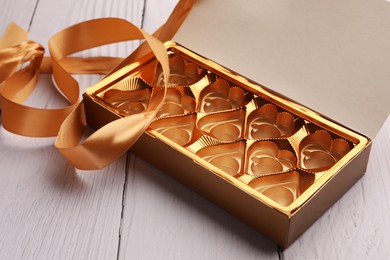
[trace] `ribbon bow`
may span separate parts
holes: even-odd
[[[50,58],[44,58],[44,49],[40,44],[27,40],[27,32],[14,24],[10,25],[0,41],[0,90],[2,113],[2,123],[5,129],[20,135],[39,137],[57,136],[55,145],[64,156],[77,168],[87,170],[103,168],[124,153],[138,138],[147,128],[162,104],[154,104],[153,109],[148,109],[143,113],[116,120],[98,130],[80,144],[81,139],[86,125],[83,102],[79,102],[79,84],[69,73],[105,73],[120,63],[123,59],[107,57],[101,57],[89,59],[75,58],[67,58],[68,55],[87,49],[119,41],[139,39],[145,39],[155,54],[163,69],[164,77],[168,78],[169,66],[167,53],[164,46],[161,42],[125,20],[113,18],[105,18],[88,21],[69,27],[50,38],[49,43]],[[26,106],[22,104],[35,88],[40,71],[48,73],[52,72],[56,83],[59,89],[69,102],[69,106],[58,109],[43,109]],[[20,67],[27,64],[24,68]]]
[[[49,45],[50,58],[44,56],[44,49],[40,44],[27,40],[27,32],[14,24],[10,25],[4,35],[0,40],[0,104],[3,127],[9,131],[23,136],[42,137],[57,136],[55,145],[62,154],[77,168],[85,170],[91,170],[103,168],[123,154],[138,138],[146,129],[164,102],[165,97],[157,104],[152,104],[142,113],[116,120],[98,130],[80,144],[86,126],[86,122],[83,102],[79,101],[79,86],[77,81],[72,77],[70,73],[97,73],[104,74],[118,69],[136,60],[152,50],[162,67],[165,78],[169,78],[169,65],[167,53],[164,46],[160,41],[164,42],[171,39],[183,22],[197,0],[180,0],[176,6],[166,23],[151,36],[132,24],[124,20],[115,18],[105,18],[87,21],[69,27],[59,32],[50,38]],[[34,89],[38,79],[39,72],[52,73],[57,86],[69,103],[67,107],[56,109],[45,109],[30,107],[22,104]],[[68,56],[74,53],[91,48],[117,42],[138,39],[145,39],[150,48],[144,44],[124,60],[110,57],[76,58]]]

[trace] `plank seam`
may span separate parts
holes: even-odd
[[[144,0],[144,3],[142,11],[141,22],[141,27],[143,30],[144,26],[144,23],[146,10],[147,0]]]
[[[280,260],[284,260],[284,258],[283,249],[278,245],[277,244],[277,249],[278,259]]]
[[[120,255],[121,243],[122,234],[123,228],[123,223],[124,211],[126,200],[125,202],[126,197],[127,187],[128,174],[129,170],[129,161],[130,152],[127,152],[126,155],[125,174],[125,178],[123,187],[122,198],[122,204],[120,221],[118,239],[117,258],[115,259],[119,260]]]
[[[34,5],[34,10],[33,10],[31,18],[29,22],[28,31],[30,31],[31,26],[36,12],[39,2],[39,0],[37,0],[35,6]]]

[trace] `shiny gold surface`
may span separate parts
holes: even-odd
[[[278,112],[276,107],[272,104],[265,104],[265,105],[257,109],[251,113],[248,117],[248,123],[247,130],[248,128],[247,138],[256,140],[257,139],[273,138],[290,136],[294,129],[295,123],[293,115],[287,112]]]
[[[300,194],[299,179],[299,173],[295,171],[293,172],[287,172],[289,173],[271,175],[257,178],[251,181],[248,185],[256,190],[274,201],[282,206],[287,206],[291,204]]]
[[[228,81],[221,79],[219,79],[214,82],[208,86],[203,89],[200,94],[200,100],[199,104],[198,111],[202,113],[211,113],[240,108],[244,105],[244,93],[242,89],[237,87],[230,87]]]
[[[359,154],[370,142],[367,138],[327,119],[307,108],[286,99],[230,71],[171,42],[166,44],[170,54],[170,63],[175,77],[170,76],[166,102],[150,127],[149,133],[245,192],[289,217],[353,158]],[[113,75],[86,91],[95,101],[110,109],[115,105],[99,93],[103,89],[108,92],[113,86],[112,82],[141,76],[152,90],[151,99],[159,97],[159,84],[164,81],[155,62],[149,56],[136,66],[132,65],[120,75]],[[151,80],[156,72],[158,80]]]
[[[243,135],[243,131],[245,119],[245,111],[241,109],[237,110],[220,113],[206,115],[198,120],[197,125],[198,129],[203,133],[223,142],[235,141],[241,139]]]
[[[345,139],[332,139],[329,133],[323,130],[319,130],[314,133],[307,136],[300,142],[299,147],[300,166],[305,169],[312,171],[322,171],[326,170],[330,168],[338,161],[350,151],[350,147],[348,143]]]
[[[185,146],[193,139],[195,123],[195,116],[193,114],[186,116],[169,118],[157,120],[150,125],[151,128],[178,144],[178,145]]]
[[[191,96],[186,95],[182,93],[179,89],[175,88],[168,88],[166,94],[165,101],[162,107],[157,114],[157,118],[163,117],[167,117],[183,115],[195,112],[195,99]],[[159,99],[163,100],[164,93],[163,89],[159,89],[153,98]]]
[[[275,173],[284,172],[293,169],[297,168],[297,160],[292,148],[290,148],[288,143],[283,140],[276,140],[272,141],[260,141],[256,142],[249,146],[247,153],[246,169],[244,173],[251,175],[266,175]],[[283,147],[283,142],[287,144],[288,148],[285,149],[279,147]]]
[[[168,82],[168,86],[187,86],[196,83],[205,73],[205,69],[201,68],[193,63],[189,62],[182,57],[178,55],[172,54],[169,60],[170,74]],[[164,79],[161,68],[158,64],[155,72],[157,77],[153,85],[162,87],[164,84]]]
[[[196,153],[196,155],[219,168],[225,172],[232,176],[236,176],[240,175],[243,168],[244,161],[245,149],[246,144],[242,141],[229,144],[211,145],[201,149]]]

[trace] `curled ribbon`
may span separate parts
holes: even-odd
[[[51,57],[44,57],[44,49],[40,44],[27,40],[27,32],[14,24],[10,25],[4,35],[0,40],[0,101],[3,127],[9,131],[23,136],[42,137],[57,136],[55,146],[77,169],[90,170],[103,168],[123,154],[138,138],[146,129],[163,103],[164,99],[157,104],[152,104],[145,112],[116,120],[98,130],[80,144],[86,125],[84,103],[79,101],[79,85],[70,73],[96,73],[105,74],[110,71],[114,71],[130,63],[148,53],[150,49],[144,44],[124,60],[119,58],[107,57],[81,58],[66,57],[74,53],[91,48],[115,42],[139,39],[145,39],[162,67],[165,79],[169,77],[169,70],[167,53],[164,46],[158,39],[165,41],[171,39],[197,0],[181,0],[176,7],[166,23],[151,36],[125,20],[114,18],[104,18],[83,22],[67,28],[51,37],[48,44]],[[22,104],[32,92],[38,80],[39,72],[52,73],[58,88],[69,102],[69,106],[58,109],[43,109],[26,106]],[[24,68],[20,67],[27,64]]]

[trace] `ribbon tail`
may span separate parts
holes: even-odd
[[[138,139],[144,132],[150,123],[155,118],[156,111],[149,111],[119,119],[112,122],[104,126],[95,132],[82,143],[80,143],[86,126],[86,120],[83,101],[78,106],[66,119],[62,125],[55,143],[56,148],[77,168],[83,170],[93,170],[100,169],[105,167],[125,153]]]

